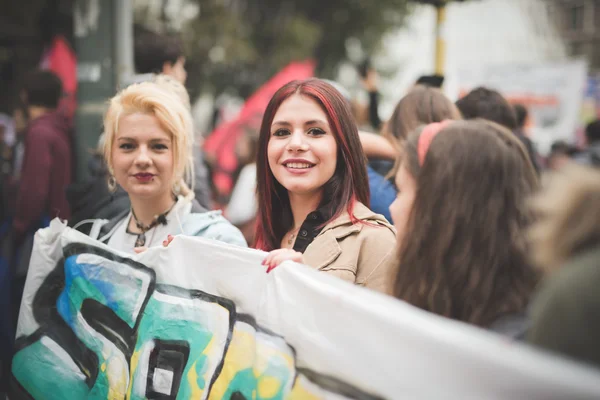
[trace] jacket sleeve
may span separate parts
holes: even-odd
[[[202,237],[219,241],[243,247],[249,247],[243,235],[239,229],[234,226],[228,221],[221,217],[222,221],[217,221],[209,226],[204,230],[195,235]]]
[[[25,142],[25,152],[20,179],[20,184],[17,197],[17,203],[13,225],[15,232],[18,236],[24,234],[30,229],[34,228],[36,223],[40,220],[43,215],[48,200],[51,177],[51,148],[50,137],[42,129],[28,132]]]

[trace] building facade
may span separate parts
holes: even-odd
[[[573,57],[584,57],[588,62],[591,72],[600,73],[600,0],[546,0],[548,4],[548,12],[551,19],[556,25],[568,48],[569,55]]]

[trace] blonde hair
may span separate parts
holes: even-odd
[[[182,102],[187,109],[191,111],[191,103],[189,95],[184,85],[170,75],[163,74],[159,74],[154,77],[153,82],[162,88],[175,94]]]
[[[529,238],[531,242],[533,260],[539,267],[549,271],[555,270],[572,257],[582,252],[592,249],[600,244],[600,171],[574,164],[565,166],[561,171],[550,176],[548,182],[543,191],[536,196],[532,202],[533,208],[539,215],[539,221],[532,226],[529,232]]]
[[[193,125],[190,111],[176,95],[175,93],[154,82],[143,82],[128,86],[110,100],[108,109],[104,118],[104,128],[105,136],[103,150],[104,157],[111,175],[114,175],[112,161],[112,149],[116,134],[119,129],[119,122],[123,117],[138,113],[152,115],[157,118],[162,128],[170,134],[173,144],[174,175],[175,177],[173,190],[176,195],[193,196],[193,191],[185,182],[193,182],[193,164],[192,151]]]

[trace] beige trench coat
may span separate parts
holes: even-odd
[[[395,229],[382,215],[376,214],[361,203],[357,202],[353,211],[356,218],[367,223],[351,223],[349,214],[346,212],[328,224],[324,228],[306,249],[303,255],[303,262],[307,265],[350,282],[375,290],[386,293],[391,293],[394,271],[397,264]]]

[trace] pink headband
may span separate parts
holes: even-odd
[[[418,140],[417,149],[419,164],[421,166],[423,165],[425,158],[432,141],[439,132],[450,124],[452,120],[445,120],[438,123],[432,123],[427,125],[422,131],[420,135]]]

